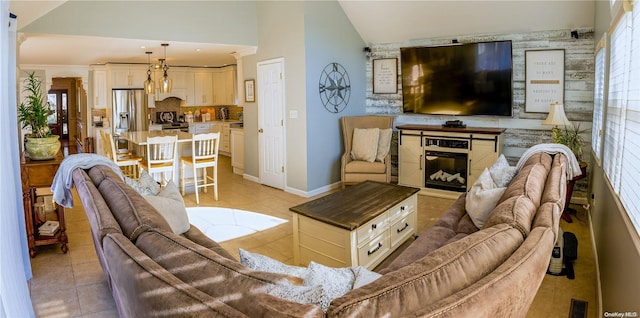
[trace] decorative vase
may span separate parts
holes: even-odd
[[[25,149],[31,160],[49,160],[55,158],[60,148],[61,144],[59,140],[59,136],[55,135],[50,137],[39,138],[27,137],[27,142],[25,145]]]

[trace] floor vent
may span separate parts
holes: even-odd
[[[583,318],[587,317],[587,309],[588,303],[585,301],[573,299],[571,299],[571,304],[570,308],[569,318]]]

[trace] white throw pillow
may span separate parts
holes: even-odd
[[[353,133],[351,154],[351,158],[354,160],[373,162],[375,161],[377,153],[378,143],[380,133],[378,128],[371,128],[365,129],[355,128]]]
[[[189,230],[190,224],[182,196],[176,185],[170,180],[165,187],[159,192],[157,196],[145,196],[145,198],[166,220],[169,224],[173,232],[177,234],[182,234]]]
[[[319,264],[312,261],[309,265],[307,274],[304,279],[303,286],[322,286],[323,291],[323,295],[320,306],[326,312],[332,300],[343,295],[352,289],[355,279],[354,271],[350,267],[340,268],[334,268]]]
[[[466,197],[465,208],[471,219],[476,227],[481,228],[492,210],[494,209],[497,203],[505,191],[507,187],[497,187],[492,178],[488,169],[486,167],[483,172],[469,190]]]
[[[252,253],[241,248],[239,248],[240,263],[254,270],[275,273],[284,274],[301,278],[305,277],[307,273],[307,268],[285,264],[269,257],[256,253]]]
[[[489,168],[490,175],[497,187],[506,187],[510,183],[511,179],[515,176],[516,172],[516,166],[510,166],[508,162],[503,154],[501,154],[497,161]]]
[[[302,304],[314,304],[320,306],[322,302],[323,296],[323,290],[321,285],[313,286],[299,286],[287,284],[278,284],[268,291],[267,293],[274,296],[294,302]]]
[[[381,277],[382,275],[378,273],[369,270],[361,266],[357,266],[352,268],[355,274],[355,278],[352,289],[355,289],[371,283]]]
[[[385,158],[389,152],[391,143],[392,135],[392,128],[386,129],[379,129],[379,138],[377,148],[377,153],[375,161],[384,163]]]
[[[124,180],[126,184],[130,186],[140,194],[146,196],[153,195],[153,196],[157,195],[160,191],[160,184],[156,181],[153,178],[146,170],[142,169],[141,168],[139,180],[132,179],[125,176]]]

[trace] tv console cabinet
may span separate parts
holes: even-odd
[[[489,167],[497,160],[503,149],[504,129],[500,128],[455,128],[430,125],[398,125],[398,184],[420,188],[422,194],[446,198],[455,198],[470,188],[485,168]]]

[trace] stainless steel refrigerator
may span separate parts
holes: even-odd
[[[121,132],[140,131],[147,130],[147,100],[143,89],[114,89],[112,92],[112,119],[113,133],[115,137],[119,136]]]

